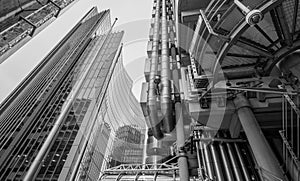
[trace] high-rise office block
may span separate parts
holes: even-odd
[[[59,16],[63,13],[76,2],[79,0],[13,0],[2,0],[0,3],[0,64],[7,58],[16,51],[34,36],[52,22]]]
[[[112,152],[110,156],[110,167],[114,167],[119,165],[122,164],[127,164],[142,163],[143,159],[143,151],[144,137],[141,132],[141,131],[131,125],[127,125],[121,127],[117,129],[112,149]]]
[[[69,180],[77,177],[96,179],[100,173],[105,150],[96,149],[96,145],[108,143],[112,127],[103,121],[104,104],[105,96],[111,78],[118,61],[121,61],[121,40],[124,32],[112,33],[110,20],[109,9],[97,14],[97,8],[92,8],[63,39],[41,62],[5,100],[1,105],[0,121],[2,126],[0,132],[0,180]],[[77,171],[83,169],[85,173]]]

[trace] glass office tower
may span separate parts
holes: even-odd
[[[135,164],[133,163],[139,164],[143,162],[143,149],[144,137],[139,129],[135,128],[135,126],[129,125],[119,127],[116,133],[116,139],[114,139],[113,147],[112,149],[112,153],[110,156],[110,162],[109,167],[114,167],[123,164]]]
[[[117,63],[121,60],[122,38],[123,32],[112,33],[110,19],[109,10],[98,13],[96,7],[89,11],[61,41],[3,102],[0,107],[0,180],[68,180],[76,177],[82,179],[89,178],[93,180],[99,176],[106,146],[110,138],[112,127],[103,119],[102,114],[106,111],[104,106],[105,94]],[[100,151],[95,147],[101,143],[104,147]],[[79,170],[83,170],[85,174],[79,174]]]

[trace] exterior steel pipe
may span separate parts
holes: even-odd
[[[241,151],[240,150],[237,144],[238,143],[234,143],[234,145],[239,161],[241,164],[243,173],[245,180],[246,181],[251,181],[251,179],[246,167],[246,165],[242,157]]]
[[[243,178],[243,177],[240,170],[241,170],[241,169],[238,162],[236,157],[234,153],[234,151],[231,144],[230,143],[226,143],[226,144],[228,151],[229,155],[233,168],[234,173],[236,178],[236,181],[244,181]]]
[[[230,163],[230,161],[228,157],[228,153],[227,153],[225,148],[223,144],[221,142],[219,145],[221,155],[224,165],[225,169],[224,167],[225,170],[226,178],[227,181],[234,181],[234,177]]]
[[[184,129],[182,106],[180,95],[179,84],[179,72],[177,68],[177,61],[176,52],[172,51],[173,48],[173,50],[176,48],[173,46],[171,50],[171,51],[172,62],[173,60],[172,72],[174,87],[174,91],[175,95],[178,95],[177,100],[175,98],[175,117],[177,122],[176,126],[176,130],[177,144],[178,148],[183,147],[185,144],[185,138]],[[182,152],[181,155],[179,153],[178,163],[179,169],[180,181],[185,181],[189,180],[188,161],[186,155]],[[175,42],[174,37],[169,37],[171,38],[171,42]],[[170,28],[170,32],[174,32],[174,31],[171,26]],[[169,66],[169,62],[167,66]]]
[[[200,179],[204,179],[203,176],[203,165],[201,161],[200,148],[199,142],[196,142],[196,150],[197,156],[198,166],[198,170],[200,175]]]
[[[95,58],[93,62],[92,60],[83,74],[79,79],[77,83],[78,84],[75,84],[73,89],[70,93],[67,99],[63,105],[62,108],[61,112],[53,126],[50,132],[37,155],[33,161],[29,169],[24,178],[24,181],[30,181],[34,180],[35,175],[38,174],[37,171],[42,161],[46,154],[49,150],[50,147],[54,141],[64,120],[65,116],[73,104],[73,102],[76,98],[77,94],[79,93],[80,89],[93,66],[95,60]],[[116,23],[117,19],[116,19],[113,24],[105,38],[104,43],[104,45],[106,41],[112,31],[112,29]]]
[[[202,161],[203,161],[203,155],[202,157],[201,152],[200,143],[198,142],[194,143],[196,144],[197,162],[198,160],[198,171],[200,175],[200,179],[202,179],[203,181],[204,177],[202,176],[204,176],[203,171],[204,165]],[[198,137],[196,138],[200,137],[200,134],[197,133],[199,133],[198,131],[195,135],[195,137]]]
[[[218,181],[225,181],[225,179],[223,175],[222,168],[218,153],[217,154],[217,150],[213,142],[211,145],[210,143],[210,146],[212,157],[214,164],[214,166],[217,178]]]
[[[159,139],[163,138],[163,134],[160,127],[160,121],[158,117],[157,98],[157,86],[155,85],[155,81],[156,77],[158,74],[158,64],[159,56],[158,58],[159,38],[159,27],[160,21],[159,23],[160,9],[160,0],[157,0],[154,27],[153,45],[152,49],[151,58],[150,72],[148,92],[147,102],[149,118],[152,128],[153,136],[158,139]]]
[[[162,0],[162,29],[161,27],[162,33],[162,40],[161,61],[161,87],[162,85],[161,94],[161,109],[163,117],[163,123],[164,131],[168,133],[172,131],[175,127],[175,122],[173,119],[172,101],[171,98],[171,82],[170,67],[169,46],[168,25],[167,21],[166,0]]]
[[[205,158],[205,154],[203,145],[200,141],[199,144],[202,160],[203,168],[205,175],[204,173],[205,176],[208,175],[208,171],[206,162]]]
[[[262,173],[266,179],[272,180],[276,177],[283,180],[286,180],[285,176],[284,176],[277,159],[266,139],[263,134],[250,107],[250,104],[246,98],[242,95],[238,94],[236,98],[234,99],[234,103],[236,107],[238,116],[244,131],[246,135],[250,145],[259,167],[267,171]]]
[[[208,145],[204,143],[203,142],[204,154],[206,163],[207,169],[208,178],[213,180],[215,179],[214,177],[215,173],[214,175],[213,163],[211,158],[211,154],[209,149],[209,145]]]
[[[184,128],[182,113],[182,106],[180,102],[177,102],[175,105],[177,125],[176,126],[176,135],[177,141],[176,139],[177,145],[177,146],[179,149],[184,148],[185,143]],[[179,169],[180,181],[185,181],[189,180],[188,162],[187,157],[185,153],[185,150],[180,150],[178,156],[178,165]],[[177,83],[178,81],[178,76],[177,78]]]

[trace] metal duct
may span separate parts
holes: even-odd
[[[224,181],[224,177],[223,175],[222,168],[218,153],[217,154],[217,150],[213,142],[211,145],[210,143],[210,146],[212,157],[214,164],[214,166],[217,178],[218,181]]]
[[[162,143],[163,145],[162,141],[157,140],[155,137],[148,137],[147,144],[147,154],[150,155],[156,155],[163,152],[162,147]]]
[[[234,154],[233,148],[232,147],[230,143],[226,143],[226,145],[228,149],[229,156],[232,164],[234,173],[236,178],[236,181],[243,181],[243,179],[242,174],[241,174],[239,165],[235,155]]]
[[[159,56],[158,58],[159,38],[159,28],[160,4],[160,0],[157,0],[156,7],[156,11],[154,25],[153,48],[152,46],[152,48],[151,59],[149,83],[148,91],[147,104],[149,113],[149,117],[150,123],[152,127],[153,136],[158,139],[159,139],[163,138],[163,134],[160,128],[160,121],[158,118],[157,97],[157,87],[155,81],[158,74],[158,62]]]
[[[240,164],[241,162],[242,170],[244,175],[245,181],[251,181],[251,179],[246,167],[246,165],[242,157],[242,155],[238,146],[237,143],[234,143],[234,145]]]
[[[199,144],[202,160],[203,168],[203,170],[205,174],[204,175],[206,176],[208,172],[207,165],[206,163],[204,150],[203,145],[200,141]]]
[[[162,55],[161,64],[161,88],[162,86],[161,93],[161,111],[163,115],[163,125],[164,131],[168,133],[172,131],[175,127],[175,122],[173,119],[172,103],[171,96],[171,84],[170,67],[169,46],[168,25],[167,21],[166,0],[163,0],[162,3],[162,44],[161,57]]]
[[[228,181],[234,181],[234,176],[232,172],[232,167],[231,169],[230,161],[228,157],[228,153],[225,151],[227,151],[222,143],[220,143],[219,146],[222,159],[224,164],[226,177]]]
[[[209,149],[209,145],[208,145],[204,143],[200,143],[204,149],[204,153],[205,157],[206,165],[207,172],[209,179],[214,179],[214,175],[213,164],[211,160],[211,154]]]

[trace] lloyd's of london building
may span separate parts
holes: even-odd
[[[98,13],[97,8],[92,8],[58,44],[34,69],[0,105],[0,180],[71,180],[75,179],[86,180],[97,180],[102,169],[106,167],[109,162],[109,154],[112,148],[113,138],[120,125],[133,124],[139,118],[131,116],[129,122],[124,118],[129,116],[134,106],[138,105],[129,88],[132,82],[123,67],[121,53],[123,32],[113,32],[111,23],[109,9]],[[123,96],[118,93],[129,89],[128,95]],[[128,108],[120,110],[120,104]]]

